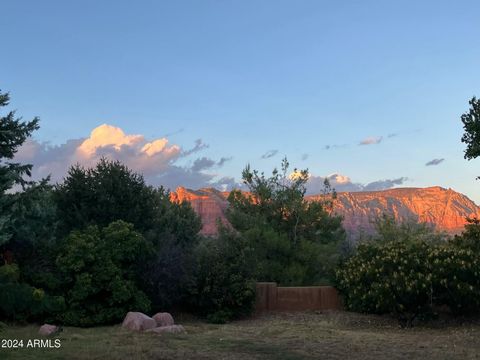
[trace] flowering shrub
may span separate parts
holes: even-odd
[[[425,242],[388,242],[386,243],[368,243],[359,245],[355,255],[345,261],[343,265],[336,271],[337,281],[337,286],[344,296],[344,302],[347,309],[360,312],[381,314],[390,313],[395,314],[402,324],[409,326],[417,316],[431,312],[432,298],[432,276],[429,261],[429,245]]]
[[[480,222],[471,220],[463,234],[447,241],[440,242],[418,237],[396,237],[384,238],[360,244],[353,255],[344,261],[336,271],[337,287],[343,295],[346,308],[353,311],[382,314],[387,313],[394,314],[403,325],[409,326],[416,317],[431,314],[434,307],[446,305],[455,314],[464,314],[479,313],[480,307]]]
[[[446,304],[454,314],[468,314],[477,312],[480,308],[480,258],[479,254],[470,249],[459,248],[453,244],[449,244],[446,246],[438,247],[432,250],[430,257],[435,270],[433,273],[434,277],[433,282],[435,286],[435,302],[439,304]]]

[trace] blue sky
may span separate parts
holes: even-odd
[[[162,171],[171,171],[168,182],[183,181],[186,172],[191,176],[186,185],[213,183],[223,176],[239,179],[242,168],[249,162],[254,168],[269,171],[286,155],[294,167],[308,168],[314,176],[341,174],[360,187],[376,181],[402,179],[396,186],[439,186],[455,188],[480,203],[479,183],[474,180],[480,173],[479,160],[463,160],[462,128],[459,118],[468,108],[468,101],[473,95],[480,96],[479,1],[473,1],[212,1],[17,1],[1,3],[2,54],[0,58],[0,88],[11,93],[13,106],[26,119],[38,114],[42,128],[34,135],[41,155],[31,156],[47,171],[61,171],[44,159],[57,164],[59,153],[67,150],[63,145],[70,139],[86,139],[98,125],[108,124],[122,129],[125,134],[140,134],[148,141],[164,137],[182,150],[151,165],[160,169],[151,176],[160,176]],[[382,138],[378,144],[358,145],[367,138]],[[202,178],[196,183],[192,168],[200,169]],[[437,165],[424,166],[433,159],[445,159]],[[261,155],[276,149],[276,155],[265,159]],[[207,146],[194,147],[198,138]],[[201,158],[206,167],[193,166]],[[54,152],[45,142],[59,146]],[[197,150],[186,156],[189,149]]]

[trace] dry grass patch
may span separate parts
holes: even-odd
[[[320,359],[377,359],[381,358],[398,359],[475,359],[480,353],[480,344],[477,340],[480,335],[480,324],[475,321],[460,323],[446,323],[438,321],[425,326],[418,326],[412,329],[400,329],[395,321],[384,317],[370,316],[342,312],[312,313],[266,315],[258,318],[234,322],[226,325],[214,325],[187,318],[179,320],[187,329],[187,334],[166,334],[134,333],[124,330],[119,326],[101,327],[84,329],[67,327],[58,337],[62,343],[61,349],[0,349],[0,359],[179,359]],[[40,338],[37,334],[38,326],[15,327],[9,327],[0,333],[2,339],[27,339]]]

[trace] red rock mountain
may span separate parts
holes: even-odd
[[[334,212],[344,217],[343,224],[348,233],[353,236],[361,232],[372,233],[374,229],[373,221],[384,213],[392,215],[399,221],[411,219],[432,224],[439,230],[443,230],[452,233],[460,233],[468,217],[480,217],[480,207],[467,197],[451,189],[446,189],[439,187],[431,187],[427,188],[399,188],[381,191],[367,192],[350,192],[339,193],[334,203]],[[210,188],[206,188],[194,191],[180,187],[171,194],[172,201],[189,201],[196,212],[201,216],[203,224],[202,233],[206,235],[216,235],[216,219],[227,222],[224,213],[228,205],[227,198],[229,193]],[[313,195],[306,198],[313,200],[317,199],[322,195]]]

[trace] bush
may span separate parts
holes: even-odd
[[[148,254],[151,249],[141,235],[133,230],[133,225],[121,221],[117,221],[102,229],[95,226],[91,226],[82,231],[75,230],[68,236],[57,260],[57,264],[62,277],[67,309],[62,318],[65,324],[77,326],[88,326],[111,323],[121,320],[128,311],[148,311],[150,307],[150,302],[144,293],[137,288],[136,269],[144,254]]]
[[[389,218],[384,218],[379,229],[378,235],[370,241],[360,244],[353,255],[342,263],[337,270],[337,285],[344,297],[346,307],[350,310],[369,313],[394,313],[404,325],[410,325],[417,316],[431,316],[434,307],[447,305],[454,314],[465,314],[478,313],[480,308],[480,223],[476,220],[471,220],[462,235],[451,239],[446,239],[444,234],[439,234],[421,225],[396,225]]]
[[[47,295],[42,289],[38,289],[24,283],[19,283],[19,271],[16,264],[7,264],[0,267],[0,318],[18,321],[28,321],[49,319],[54,315],[58,313],[64,309],[64,301],[62,297]]]
[[[478,312],[480,309],[480,258],[479,254],[470,249],[459,248],[455,243],[450,243],[433,249],[430,255],[430,261],[433,265],[433,281],[435,293],[435,302],[438,304],[447,305],[454,314],[469,314]]]
[[[194,310],[213,322],[222,323],[238,317],[249,315],[253,311],[255,299],[255,283],[252,250],[243,239],[230,231],[221,227],[219,237],[204,239],[196,249],[196,283],[191,292],[191,304]]]
[[[453,240],[442,246],[432,251],[431,260],[434,265],[436,300],[439,304],[447,305],[456,314],[467,314],[478,313],[480,310],[480,223],[478,219],[468,219],[468,223],[465,227],[464,232],[460,235],[455,236]]]
[[[410,243],[400,242],[376,243],[359,244],[356,254],[347,260],[336,273],[337,277],[337,286],[344,296],[344,302],[347,309],[360,312],[382,314],[387,313],[394,314],[403,325],[409,326],[417,316],[431,313],[432,299],[432,273],[429,258],[430,247],[428,243],[422,241]]]

